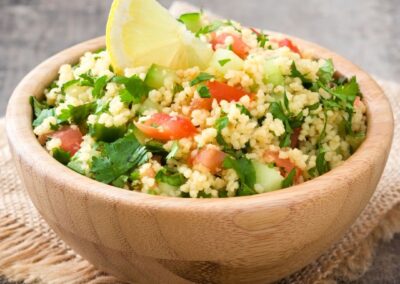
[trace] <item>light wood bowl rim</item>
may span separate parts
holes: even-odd
[[[32,112],[28,103],[29,91],[37,87],[47,70],[55,70],[64,62],[68,61],[71,56],[83,55],[85,51],[93,51],[104,45],[104,36],[83,42],[65,50],[49,58],[32,70],[18,85],[12,95],[9,102],[6,115],[6,130],[9,142],[19,158],[31,166],[46,168],[46,174],[47,178],[67,183],[69,187],[77,191],[86,191],[89,196],[145,207],[151,204],[161,210],[191,211],[195,208],[200,211],[207,210],[224,211],[231,207],[237,210],[247,209],[257,204],[265,204],[265,206],[278,206],[288,202],[301,202],[317,195],[334,194],[335,186],[326,188],[328,184],[337,178],[339,185],[344,182],[348,183],[357,178],[362,170],[362,163],[358,163],[361,167],[352,167],[354,161],[375,160],[390,148],[393,134],[393,117],[389,103],[383,92],[375,81],[365,72],[344,58],[332,52],[313,43],[294,37],[285,35],[293,40],[301,49],[308,50],[322,58],[332,58],[338,71],[347,76],[356,75],[368,107],[368,127],[366,139],[357,151],[340,166],[317,178],[283,190],[243,197],[200,199],[155,196],[139,192],[124,190],[98,182],[75,172],[53,159],[39,143],[32,131],[31,122]],[[371,103],[374,99],[370,94],[379,94],[381,101],[379,107]],[[388,121],[387,128],[378,128],[375,122],[382,120]],[[383,146],[380,151],[376,146],[377,141]],[[273,31],[269,34],[282,35]],[[369,86],[365,90],[365,85]],[[371,147],[375,151],[370,151]]]

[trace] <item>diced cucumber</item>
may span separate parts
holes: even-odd
[[[95,138],[99,141],[110,142],[112,142],[124,136],[124,135],[126,131],[127,130],[125,125],[118,126],[106,127],[104,124],[96,123],[93,125],[89,125],[89,133]]]
[[[147,86],[153,89],[158,89],[164,86],[164,83],[166,79],[170,80],[175,81],[175,80],[177,76],[175,72],[169,68],[154,64],[153,64],[148,71],[144,81]]]
[[[210,68],[212,68],[217,74],[221,74],[222,75],[226,74],[228,70],[239,70],[243,69],[243,65],[244,63],[242,59],[233,52],[231,50],[225,49],[217,49],[214,53],[212,58],[210,62]]]
[[[269,59],[265,61],[264,70],[264,75],[265,83],[270,83],[274,85],[275,86],[284,84],[284,77],[281,71],[276,59]]]
[[[268,192],[280,189],[282,188],[282,182],[284,179],[281,175],[278,170],[274,168],[270,168],[269,166],[256,161],[252,161],[256,174],[256,184],[258,184],[262,186],[263,187],[262,191],[258,189],[255,190],[259,193],[261,193]]]
[[[141,105],[138,110],[139,114],[143,114],[145,111],[150,110],[156,110],[157,112],[161,111],[161,106],[157,103],[148,98],[141,104]]]
[[[201,13],[197,13],[190,13],[182,14],[179,19],[182,23],[184,23],[188,30],[189,30],[194,33],[196,33],[202,28],[202,24]]]
[[[129,128],[130,130],[134,135],[140,144],[145,145],[146,141],[146,140],[148,137],[138,129],[135,125],[131,125]]]
[[[166,183],[159,183],[158,186],[162,195],[172,196],[173,197],[177,197],[181,194],[179,190],[179,187],[172,186]]]

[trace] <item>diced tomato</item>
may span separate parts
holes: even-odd
[[[135,122],[136,127],[146,135],[152,138],[165,141],[179,139],[192,136],[198,131],[193,125],[190,120],[184,117],[178,116],[171,116],[167,114],[163,113],[156,113],[149,119],[143,122]]]
[[[300,126],[299,128],[295,128],[293,131],[292,135],[291,136],[291,148],[295,148],[299,146],[298,145],[299,140],[298,140],[301,130]]]
[[[221,44],[221,45],[225,43],[225,39],[230,36],[233,38],[232,49],[233,52],[241,58],[244,59],[246,58],[249,52],[249,47],[239,36],[227,33],[223,33],[217,36],[214,32],[211,36],[211,43],[214,50],[216,49],[216,45]]]
[[[191,159],[191,164],[196,165],[202,165],[207,168],[209,169],[210,173],[214,174],[219,171],[222,167],[222,164],[226,155],[225,153],[221,151],[217,148],[216,147],[208,146],[209,147],[205,147],[200,150],[196,150],[192,152]]]
[[[245,92],[242,88],[234,87],[230,86],[225,83],[220,82],[216,81],[210,82],[211,81],[207,82],[207,86],[209,89],[212,98],[217,100],[219,102],[223,100],[225,100],[229,102],[234,101],[239,101],[241,97],[248,95],[250,96],[251,95]]]
[[[360,107],[362,104],[361,98],[358,96],[357,95],[354,101],[354,107]]]
[[[285,159],[279,158],[279,152],[267,151],[264,155],[265,160],[268,162],[273,162],[275,163],[277,167],[281,168],[281,173],[285,176],[287,176],[293,169],[294,167],[296,170],[296,182],[298,182],[301,175],[302,175],[302,171],[289,159]]]
[[[61,146],[60,148],[65,151],[70,153],[71,157],[72,156],[80,149],[80,145],[83,139],[82,138],[82,134],[77,126],[72,126],[70,127],[65,127],[49,135],[49,136],[53,138],[57,138],[61,140]]]
[[[198,109],[202,109],[211,110],[212,108],[212,98],[197,98],[192,100],[191,107],[192,110]]]
[[[212,110],[212,100],[215,99],[219,102],[223,100],[230,102],[233,101],[239,101],[241,97],[245,96],[249,96],[251,100],[256,96],[254,94],[250,94],[245,91],[241,88],[237,87],[233,87],[221,82],[216,81],[210,82],[210,81],[206,84],[209,89],[211,98],[202,98],[194,99],[191,104],[191,110],[197,109],[201,109]]]
[[[290,39],[284,38],[286,39],[283,39],[279,41],[278,42],[279,46],[282,47],[286,46],[287,47],[293,51],[294,52],[299,54],[300,55],[301,55],[300,51],[296,45],[294,44],[293,43]]]

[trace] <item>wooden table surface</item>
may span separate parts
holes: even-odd
[[[190,0],[188,1],[228,18],[236,19],[246,25],[284,32],[315,42],[345,56],[367,71],[381,78],[400,82],[400,6],[398,0],[342,0],[330,1],[308,0],[299,1],[293,0],[280,1],[266,0],[253,0],[249,1],[235,0]],[[51,55],[65,48],[81,41],[104,34],[104,29],[111,0],[67,0],[0,0],[0,117],[4,115],[8,99],[13,89],[23,76],[36,65]],[[380,246],[372,268],[358,283],[400,283],[400,235],[391,242]],[[164,6],[169,6],[173,0],[159,0]],[[9,283],[6,279],[0,277],[0,284]]]

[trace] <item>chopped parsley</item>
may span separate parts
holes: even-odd
[[[244,114],[248,116],[249,117],[251,117],[250,111],[244,106],[242,104],[238,104],[237,102],[236,107],[238,107],[240,110],[242,115],[243,114]]]
[[[54,108],[49,108],[49,106],[44,102],[39,102],[35,97],[31,96],[30,99],[30,103],[33,109],[33,115],[34,119],[32,124],[34,127],[38,126],[48,117],[54,116],[55,112]]]
[[[219,144],[225,147],[227,147],[227,144],[223,138],[222,133],[221,133],[224,128],[228,126],[229,122],[229,120],[227,116],[223,116],[216,120],[215,127],[217,130],[217,135],[216,139]]]
[[[294,78],[297,77],[301,79],[303,86],[307,89],[311,87],[312,85],[312,81],[305,76],[307,75],[304,75],[298,70],[294,61],[293,60],[291,67],[291,72],[290,76]]]
[[[122,175],[116,179],[112,182],[112,185],[120,188],[124,188],[129,178],[127,175]]]
[[[174,141],[172,145],[171,150],[167,156],[166,157],[167,160],[171,159],[175,157],[179,149],[179,145],[177,141]]]
[[[319,81],[323,84],[325,84],[325,85],[331,82],[333,77],[334,72],[334,68],[332,59],[329,59],[325,61],[324,65],[320,67],[317,74],[318,74]]]
[[[174,86],[173,93],[176,94],[184,90],[183,86],[178,84],[177,84]]]
[[[328,109],[332,109],[336,108],[344,111],[349,115],[345,120],[345,127],[347,135],[353,133],[351,125],[354,109],[354,102],[356,98],[360,93],[359,85],[356,80],[356,77],[352,77],[351,79],[341,85],[338,85],[332,88],[326,86],[320,81],[317,82],[318,86],[330,94],[331,94],[332,98],[328,99],[322,98],[323,106]]]
[[[48,109],[43,109],[33,122],[32,125],[35,127],[39,126],[46,118],[50,117],[55,116],[55,110],[54,108],[50,108]]]
[[[96,99],[100,98],[104,96],[105,92],[104,88],[105,88],[108,82],[108,78],[105,74],[104,76],[97,78],[94,82],[94,86],[92,90],[92,94],[95,99]]]
[[[292,114],[288,111],[289,103],[285,92],[284,97],[284,107],[281,102],[271,102],[269,110],[274,118],[280,119],[283,123],[285,128],[285,132],[280,142],[280,147],[289,147],[291,144],[291,137],[293,133],[293,129],[301,127],[304,120],[303,112],[301,111],[296,115]],[[285,110],[286,107],[286,112]]]
[[[289,173],[286,178],[282,181],[282,188],[286,188],[292,186],[294,183],[294,178],[296,174],[296,168],[293,168]]]
[[[61,114],[57,116],[57,122],[59,123],[63,123],[71,121],[72,122],[76,124],[80,124],[85,122],[90,113],[96,110],[96,105],[95,101],[90,103],[84,104],[79,106],[75,106],[69,105],[67,109],[62,109]]]
[[[254,187],[256,179],[256,173],[254,167],[252,163],[249,159],[242,157],[238,159],[234,159],[228,156],[224,159],[223,166],[226,169],[233,169],[237,173],[240,182],[240,186],[237,192],[239,196],[251,195],[256,194]]]
[[[101,182],[108,183],[108,184],[125,174],[129,171],[141,165],[147,161],[148,157],[146,148],[139,143],[133,135],[129,135],[119,139],[112,143],[102,143],[103,149],[99,157],[93,157],[92,166],[92,172],[95,179]]]
[[[81,81],[77,79],[73,79],[75,80],[71,80],[65,83],[61,86],[61,93],[64,97],[65,95],[65,93],[68,88],[79,83]]]
[[[211,80],[211,79],[215,77],[214,76],[208,73],[202,72],[196,77],[196,78],[191,81],[190,85],[193,86],[199,84],[199,83]]]
[[[67,165],[70,161],[71,157],[70,153],[59,148],[54,148],[52,152],[54,158],[61,163],[65,165]]]
[[[76,159],[74,159],[75,155],[67,165],[67,167],[78,173],[83,175],[85,174],[85,170],[82,167],[82,165],[80,161]]]
[[[81,78],[80,81],[80,85],[82,86],[86,86],[93,87],[94,85],[94,81],[95,81],[93,77],[88,73],[84,73],[79,76]]]
[[[179,187],[180,186],[186,182],[186,178],[180,173],[168,168],[162,167],[157,173],[155,177],[155,180],[159,183],[165,183],[175,187]]]
[[[330,169],[328,162],[325,159],[325,154],[326,152],[320,148],[319,148],[317,153],[316,164],[316,168],[318,172],[319,175],[321,175],[329,171]]]
[[[211,98],[211,96],[210,91],[208,87],[204,85],[202,85],[197,88],[197,92],[198,91],[200,97],[203,98]]]
[[[203,34],[206,34],[211,33],[215,31],[225,24],[224,22],[217,20],[215,21],[214,21],[210,24],[203,27],[196,33],[196,37],[198,37]]]
[[[117,76],[113,78],[113,81],[119,84],[125,85],[125,89],[122,89],[119,94],[120,98],[123,103],[130,104],[130,103],[137,104],[143,102],[147,97],[148,93],[148,89],[143,80],[142,80],[136,75],[130,76],[132,77]]]
[[[269,40],[267,35],[262,31],[258,32],[256,32],[257,37],[257,41],[260,47],[264,48],[266,44]],[[253,32],[255,31],[254,29]]]
[[[227,63],[231,61],[231,59],[227,58],[228,59],[223,59],[218,61],[219,65],[222,67],[227,64]]]

